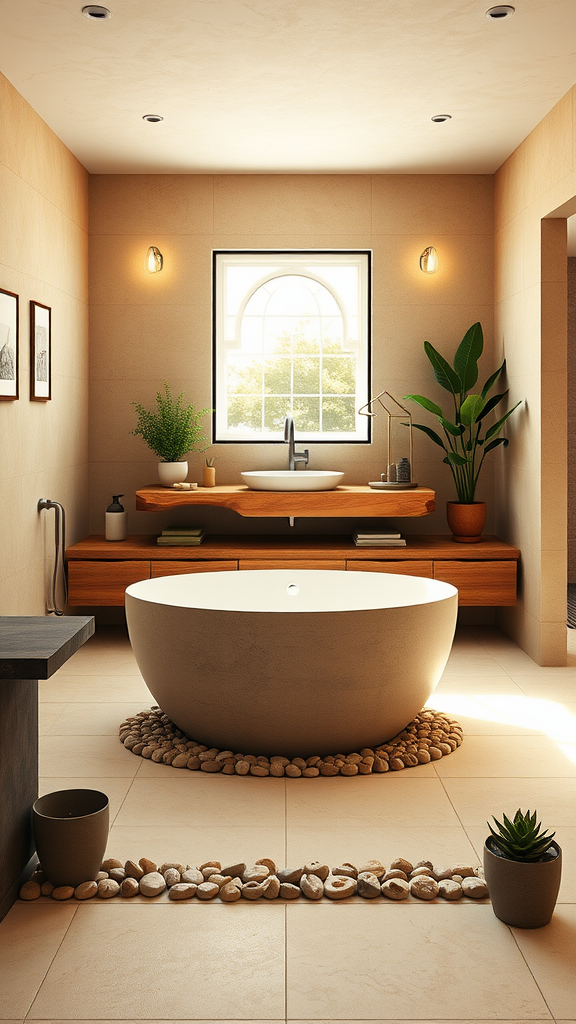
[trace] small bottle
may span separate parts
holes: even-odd
[[[397,465],[397,482],[410,483],[410,461],[405,457],[400,459]]]
[[[216,480],[215,457],[207,457],[205,461],[205,465],[203,473],[203,487],[214,487],[216,484]]]
[[[126,539],[127,535],[127,514],[124,508],[119,501],[123,494],[113,496],[113,502],[107,507],[105,515],[105,536],[107,541],[121,541]]]

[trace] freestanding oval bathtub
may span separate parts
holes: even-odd
[[[443,582],[404,575],[347,571],[285,569],[279,570],[229,571],[164,577],[137,582],[126,589],[126,611],[130,639],[140,671],[159,706],[182,731],[202,744],[244,753],[295,756],[353,751],[382,742],[400,732],[421,709],[437,685],[451,649],[457,614],[457,589]]]

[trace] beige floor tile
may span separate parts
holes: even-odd
[[[135,701],[128,703],[112,703],[107,701],[94,703],[86,702],[71,702],[64,706],[54,705],[49,705],[50,708],[61,708],[60,712],[53,720],[45,734],[61,736],[88,735],[108,735],[118,738],[119,726],[129,715],[133,716],[142,710],[141,702]]]
[[[504,672],[500,673],[496,665],[495,671],[487,670],[477,671],[463,669],[459,672],[451,671],[444,673],[436,689],[428,701],[429,706],[434,707],[434,700],[437,694],[461,694],[470,696],[488,694],[510,695],[521,696],[524,691]]]
[[[227,1019],[282,1018],[284,1013],[284,910],[282,906],[176,905],[92,905],[80,907],[28,1015],[31,1020],[92,1018],[109,1020],[138,1019]],[[128,971],[118,969],[129,953]],[[169,983],[158,984],[168,971]]]
[[[118,703],[137,702],[139,710],[146,710],[157,703],[139,674],[120,675],[102,674],[103,675],[86,676],[82,678],[81,684],[74,694],[74,701],[92,703],[99,702]]]
[[[514,674],[514,682],[527,696],[552,701],[576,703],[576,674],[574,669],[558,669],[550,668],[531,673]]]
[[[285,866],[285,831],[283,826],[266,825],[253,827],[246,825],[241,827],[207,826],[202,821],[194,820],[188,825],[168,828],[152,827],[122,827],[115,824],[110,831],[106,855],[116,857],[122,861],[133,859],[137,861],[144,856],[159,863],[174,861],[199,865],[209,860],[219,860],[222,864],[242,861],[248,864],[264,857],[272,858],[278,866]]]
[[[50,735],[40,738],[39,759],[39,774],[43,776],[56,777],[77,777],[80,772],[86,776],[133,778],[138,769],[138,760],[126,750],[116,737],[108,736],[69,736],[63,737]]]
[[[38,724],[39,736],[47,735],[60,717],[67,706],[67,703],[51,703],[39,701],[38,708]]]
[[[431,1019],[430,1009],[437,1019],[542,1020],[549,1018],[547,1007],[507,927],[498,922],[489,906],[461,906],[385,905],[378,903],[364,907],[357,905],[287,906],[287,1016],[302,1019]],[[440,980],[444,977],[450,981],[444,986]]]
[[[307,780],[298,786],[286,786],[286,801],[287,823],[289,829],[296,827],[321,828],[326,826],[343,825],[351,831],[360,827],[388,826],[393,821],[395,826],[411,827],[416,820],[423,829],[429,826],[456,826],[458,820],[439,779],[427,776],[418,778],[418,769],[411,769],[403,773],[387,773],[381,776],[360,776],[348,778],[327,778]]]
[[[123,1024],[167,1024],[166,1018],[152,1020],[148,1017],[139,1020],[132,1016],[128,1018],[123,1018]],[[182,1018],[178,1018],[180,1024],[193,1024],[211,1024],[212,1019]],[[269,1019],[267,1020],[252,1020],[250,1024],[277,1024],[278,1019]],[[108,1024],[108,1020],[87,1020],[82,1017],[82,1024]],[[53,1018],[50,1020],[38,1021],[37,1024],[61,1024],[61,1020]],[[221,1021],[220,1024],[240,1024],[240,1020],[233,1020]],[[21,1024],[20,1021],[3,1022],[3,1024]],[[524,1022],[512,1022],[512,1024],[524,1024]],[[424,1022],[415,1022],[415,1024],[424,1024]],[[284,1022],[284,1017],[279,1019]]]
[[[251,822],[261,822],[273,828],[284,825],[285,816],[284,779],[261,779],[224,776],[182,771],[179,778],[151,779],[136,777],[117,820],[119,826],[136,826],[177,827],[186,821],[201,821],[206,828],[225,824],[230,827],[241,827]]]
[[[103,792],[108,796],[110,804],[110,823],[113,823],[132,784],[132,778],[110,778],[81,776],[72,778],[64,777],[40,777],[39,782],[39,795],[66,789],[91,789]]]
[[[53,904],[31,905],[16,903],[0,924],[0,1019],[5,1020],[24,1018],[72,920],[77,907]]]
[[[540,704],[520,693],[508,694],[489,694],[441,693],[435,692],[430,701],[438,711],[442,711],[458,721],[463,727],[465,736],[478,735],[540,735],[544,732]],[[559,707],[556,718],[566,718],[566,713]]]
[[[435,762],[437,773],[442,778],[472,777],[495,778],[558,778],[576,777],[576,762],[565,755],[554,740],[541,736],[497,736],[468,736],[462,746],[450,756]]]
[[[569,1019],[573,1017],[576,1004],[576,906],[570,905],[557,906],[551,922],[547,927],[536,929],[512,929],[514,937],[555,1019]]]
[[[287,865],[300,865],[309,860],[317,860],[327,863],[332,869],[345,861],[360,867],[361,860],[378,859],[387,867],[396,857],[403,857],[415,864],[421,860],[430,860],[437,866],[453,863],[468,863],[474,865],[480,862],[463,828],[459,827],[399,827],[395,823],[351,828],[343,824],[328,824],[306,828],[296,826],[289,829],[287,835]]]
[[[576,781],[570,778],[561,778],[552,780],[531,778],[511,779],[483,778],[446,778],[442,780],[448,797],[464,826],[483,826],[492,815],[499,817],[500,813],[514,814],[518,806],[524,810],[537,808],[539,817],[550,827],[576,826]]]
[[[379,1019],[363,1020],[354,1019],[346,1021],[342,1020],[338,1020],[338,1024],[383,1024],[384,1020],[388,1024],[406,1024],[406,1018],[402,1017],[391,1019],[380,1017]],[[432,1017],[427,1017],[423,1020],[410,1020],[410,1024],[446,1024],[440,1018]],[[319,1021],[298,1019],[298,1024],[336,1024],[336,1019]],[[449,1024],[470,1024],[470,1020],[456,1019],[451,1019]],[[507,1020],[506,1024],[528,1024],[527,1018],[520,1020]],[[474,1024],[489,1024],[489,1018],[480,1019],[474,1018]],[[544,1020],[540,1021],[531,1020],[529,1024],[544,1024]],[[557,1024],[576,1024],[576,1020],[572,1022],[564,1021]],[[104,1024],[104,1022],[84,1022],[84,1024]],[[286,1024],[292,1024],[291,1018],[287,1018]],[[549,1024],[551,1017],[545,1019],[547,1024]]]
[[[39,705],[52,703],[63,704],[75,698],[83,678],[75,675],[63,676],[58,672],[53,675],[49,680],[40,680],[38,684],[38,697]]]

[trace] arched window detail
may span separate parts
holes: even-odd
[[[368,389],[368,254],[265,253],[253,254],[216,254],[215,281],[216,308],[215,395],[216,441],[281,440],[285,416],[292,415],[299,438],[312,441],[367,440],[366,419],[356,414]]]

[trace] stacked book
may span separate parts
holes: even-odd
[[[202,543],[205,534],[203,527],[172,527],[163,530],[161,535],[157,539],[157,544],[167,546],[196,546]]]
[[[406,541],[399,532],[392,530],[378,532],[372,531],[362,532],[358,531],[353,534],[353,539],[356,546],[377,547],[399,547],[406,546]]]

